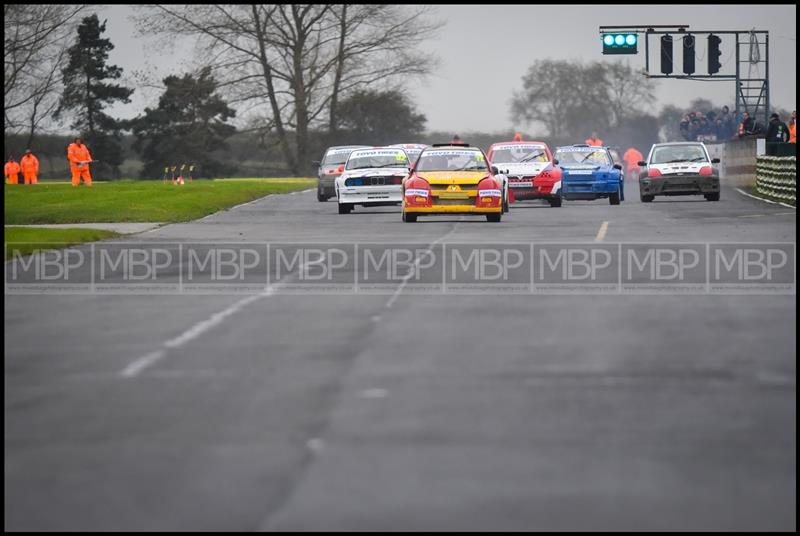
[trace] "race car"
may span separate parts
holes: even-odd
[[[520,200],[537,199],[543,199],[548,201],[551,207],[560,207],[562,203],[561,188],[561,170],[553,164],[552,155],[549,148],[545,143],[537,141],[511,141],[495,143],[490,147],[487,156],[492,165],[496,166],[500,172],[507,177],[506,204]]]
[[[720,163],[718,158],[711,159],[704,144],[699,142],[677,142],[675,143],[659,143],[652,146],[646,161],[638,162],[641,170],[639,175],[640,196],[641,202],[650,202],[658,195],[670,196],[679,195],[703,195],[707,201],[720,201],[720,189],[719,170],[713,165]]]
[[[388,147],[394,147],[401,148],[405,151],[409,158],[409,162],[413,165],[422,150],[430,146],[425,144],[412,143],[410,144],[393,144]]]
[[[317,198],[319,202],[324,202],[335,195],[335,179],[344,171],[344,164],[352,151],[357,148],[370,147],[365,145],[351,145],[349,146],[334,146],[327,149],[321,161],[316,161],[312,163],[318,166],[318,177]]]
[[[502,215],[502,183],[498,176],[498,169],[488,163],[486,156],[480,148],[472,147],[467,144],[435,144],[423,150],[412,167],[409,175],[403,182],[403,205],[402,220],[409,223],[417,221],[418,216],[436,214],[466,214],[485,215],[489,222],[500,222]]]
[[[621,165],[614,163],[607,147],[590,146],[586,144],[577,144],[558,147],[554,155],[554,159],[561,170],[562,192],[563,198],[569,200],[591,200],[603,198],[608,198],[611,205],[619,205],[620,201],[624,199],[624,182],[621,170]]]
[[[335,191],[338,202],[338,214],[349,214],[355,205],[370,206],[396,205],[402,203],[402,182],[409,172],[409,158],[403,149],[390,147],[377,147],[352,150],[344,166],[344,171],[335,181]]]

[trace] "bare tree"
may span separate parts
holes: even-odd
[[[71,35],[77,22],[77,16],[88,6],[82,5],[57,5],[11,4],[4,6],[4,132],[9,133],[19,133],[27,130],[29,146],[44,120],[50,117],[58,102],[62,81],[60,72],[66,58],[65,53]]]
[[[422,35],[437,24],[424,18],[429,8],[420,8],[410,13],[398,6],[326,5],[195,5],[191,6],[155,5],[144,8],[138,17],[140,31],[151,34],[196,37],[204,63],[209,64],[233,103],[268,105],[269,122],[274,129],[290,169],[299,174],[306,164],[309,147],[309,130],[324,123],[326,110],[328,127],[335,131],[337,124],[337,104],[343,95],[365,85],[408,75],[425,74],[433,64],[432,60],[414,51]]]
[[[613,115],[612,126],[620,125],[628,117],[643,111],[642,106],[651,106],[654,101],[655,80],[647,78],[640,73],[637,73],[628,63],[615,62],[605,64],[605,87],[608,93],[608,104]]]

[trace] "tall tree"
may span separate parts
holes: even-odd
[[[107,106],[118,101],[128,103],[134,90],[108,81],[118,80],[122,75],[122,68],[107,64],[108,53],[115,48],[109,39],[100,37],[106,30],[106,20],[101,24],[96,14],[84,18],[77,30],[78,35],[76,43],[67,50],[69,62],[62,72],[64,83],[64,89],[60,103],[55,115],[58,119],[67,111],[75,118],[70,127],[80,132],[92,153],[93,158],[101,162],[92,169],[100,176],[119,177],[119,166],[122,162],[121,148],[119,144],[121,128],[125,127],[125,122],[114,119],[103,111]]]
[[[409,99],[397,90],[380,91],[368,90],[358,90],[341,102],[340,117],[342,130],[346,130],[352,143],[368,141],[373,144],[384,144],[416,142],[425,129],[426,117],[417,113]]]
[[[235,132],[235,128],[225,122],[235,116],[235,112],[216,91],[218,86],[207,66],[198,75],[170,76],[164,79],[165,90],[156,109],[145,108],[145,114],[132,121],[133,132],[137,139],[134,143],[134,149],[141,154],[144,162],[141,178],[161,178],[165,166],[185,164],[195,164],[198,168],[195,176],[214,177],[225,171],[225,167],[214,155],[226,148],[225,140]]]
[[[264,122],[275,132],[287,163],[293,173],[307,172],[310,130],[325,124],[335,130],[338,123],[336,110],[342,97],[361,87],[389,80],[404,81],[402,77],[429,72],[432,55],[419,53],[417,47],[436,24],[423,14],[430,12],[428,7],[410,8],[406,6],[342,6],[323,4],[254,5],[197,5],[187,6],[161,5],[145,8],[140,17],[140,29],[146,33],[198,37],[204,59],[209,62],[234,103],[251,103],[268,119]]]
[[[6,4],[4,8],[4,132],[8,134],[25,132],[27,136],[26,146],[31,146],[35,135],[57,106],[62,83],[61,75],[69,39],[77,22],[77,17],[87,6],[81,5]]]

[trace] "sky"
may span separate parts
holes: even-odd
[[[624,25],[689,24],[689,30],[768,30],[770,41],[770,98],[772,107],[796,109],[796,5],[667,5],[647,6],[594,4],[587,5],[435,5],[435,16],[446,22],[445,26],[428,40],[420,39],[420,49],[439,56],[441,62],[438,70],[409,91],[419,112],[427,116],[427,129],[453,132],[522,130],[531,127],[509,116],[510,101],[514,91],[521,89],[521,79],[533,61],[544,58],[585,61],[628,61],[635,69],[644,69],[645,61],[642,41],[637,55],[603,56],[598,25]],[[151,38],[139,37],[129,16],[134,12],[130,5],[103,6],[98,14],[107,20],[107,34],[116,46],[109,60],[123,68],[127,79],[137,89],[130,104],[113,106],[111,113],[127,119],[141,113],[145,106],[156,106],[159,91],[136,85],[134,71],[145,71],[158,77],[186,72],[195,59],[190,42],[177,43],[174,49]],[[695,98],[704,97],[719,105],[734,105],[734,81],[656,80],[656,100],[653,104],[654,112],[667,103],[685,107]],[[722,72],[734,72],[733,37],[724,36],[721,48]],[[698,40],[697,73],[705,71],[705,36]],[[651,73],[658,74],[659,52],[656,39],[651,38]],[[676,72],[680,70],[680,59],[676,58]]]

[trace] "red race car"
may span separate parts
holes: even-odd
[[[561,183],[561,171],[553,160],[553,156],[546,143],[538,141],[522,141],[519,137],[512,141],[495,143],[489,149],[487,157],[491,164],[497,167],[500,173],[506,176],[508,187],[508,198],[509,202],[532,199],[546,199],[552,208],[562,206]]]

